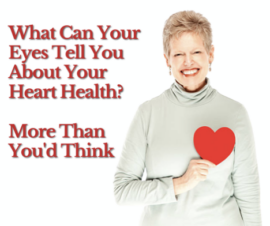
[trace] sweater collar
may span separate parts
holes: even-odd
[[[174,82],[171,86],[171,88],[167,90],[166,94],[169,99],[174,103],[178,105],[186,106],[187,107],[191,107],[200,105],[204,104],[208,102],[216,95],[217,91],[211,87],[210,83],[210,79],[206,76],[206,83],[203,88],[196,92],[189,92],[185,91],[184,87],[179,84],[178,84],[175,79]]]

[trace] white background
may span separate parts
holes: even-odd
[[[1,66],[0,87],[1,114],[0,125],[0,214],[0,225],[6,226],[79,225],[138,225],[143,208],[143,206],[119,206],[114,202],[113,185],[114,174],[129,125],[139,105],[145,101],[157,96],[170,87],[174,78],[169,75],[163,55],[162,32],[165,21],[170,15],[178,11],[191,10],[201,13],[210,21],[213,31],[213,43],[215,47],[215,58],[208,76],[211,81],[211,86],[223,94],[241,103],[247,108],[254,131],[259,169],[261,189],[261,204],[263,225],[269,225],[270,221],[267,215],[267,208],[270,200],[269,167],[270,151],[269,147],[270,109],[269,93],[270,75],[269,70],[270,50],[269,15],[267,1],[170,1],[66,1],[6,1],[2,0],[0,10],[1,22],[0,62]],[[25,49],[48,49],[50,57],[46,60],[29,59],[26,64],[28,68],[55,68],[59,66],[62,71],[62,79],[57,80],[39,79],[8,79],[15,63],[21,71],[21,60],[9,60],[9,45],[19,45]],[[119,83],[124,87],[121,99],[60,99],[60,84],[70,84],[75,83],[77,88],[93,88],[95,83],[102,85],[108,83],[115,89]],[[105,141],[112,147],[115,158],[64,158],[64,151],[59,145],[64,142],[72,143],[79,142],[81,146],[87,146],[87,142],[91,142],[91,147],[101,147]],[[12,158],[12,152],[7,143],[23,143],[23,147],[40,147],[45,141],[47,146],[56,141],[58,145],[58,159],[42,158]],[[25,88],[50,88],[54,85],[58,90],[58,99],[9,99],[9,84],[25,84]],[[8,25],[32,25],[38,30],[55,28],[57,40],[29,40],[30,31],[24,41],[20,38],[14,40]],[[59,129],[59,123],[77,123],[80,128],[105,128],[106,138],[62,139],[63,129]],[[11,122],[19,128],[23,123],[28,123],[28,128],[53,128],[57,130],[56,138],[52,139],[9,138]],[[101,81],[90,79],[67,79],[64,64],[77,64],[81,68],[107,68],[106,79]],[[96,25],[111,25],[111,29],[141,29],[137,40],[101,40],[101,33]],[[50,47],[56,44],[65,45],[69,48],[75,48],[74,44],[85,44],[87,60],[55,60],[56,52]],[[63,25],[72,25],[74,29],[93,29],[95,40],[63,40],[58,33]],[[103,45],[103,49],[123,49],[125,59],[93,60],[89,45]]]

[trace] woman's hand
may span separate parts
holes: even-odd
[[[215,167],[217,166],[213,163],[207,160],[201,159],[192,159],[189,164],[188,168],[184,175],[178,178],[174,178],[173,180],[175,195],[177,195],[192,189],[193,188],[201,181],[204,181],[207,177],[209,167],[210,168]]]

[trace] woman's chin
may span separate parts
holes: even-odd
[[[183,75],[182,73],[181,78],[181,80],[185,81],[183,82],[186,83],[193,83],[198,80],[199,76],[197,75]]]

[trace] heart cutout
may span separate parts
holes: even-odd
[[[233,150],[235,143],[235,135],[233,131],[227,127],[224,127],[220,128],[215,132],[210,128],[206,126],[204,126],[197,129],[194,134],[194,144],[195,148],[198,153],[202,158],[210,161],[217,165],[221,163],[223,161],[230,155]]]

